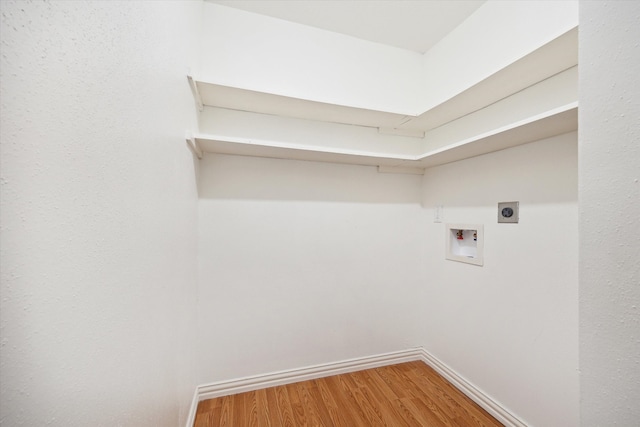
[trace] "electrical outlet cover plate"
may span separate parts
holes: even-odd
[[[504,202],[498,203],[498,223],[518,223],[519,219],[519,202]]]

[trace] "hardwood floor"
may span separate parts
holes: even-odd
[[[503,426],[499,422],[449,383],[422,361],[416,361],[264,389],[202,401],[198,405],[194,427],[251,426],[342,426],[347,427],[394,426],[419,426],[423,427],[454,426]]]

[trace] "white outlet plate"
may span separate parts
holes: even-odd
[[[504,202],[498,203],[498,223],[519,223],[519,202],[515,201],[516,202]]]

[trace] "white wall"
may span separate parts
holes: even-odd
[[[199,380],[205,383],[406,349],[419,345],[415,297],[425,278],[423,243],[417,234],[423,217],[420,201],[421,175],[380,174],[372,167],[207,154],[203,160],[199,206]]]
[[[212,3],[204,3],[202,59],[198,78],[213,83],[304,99],[403,114],[416,114],[420,96],[420,76],[423,58],[421,54],[291,22],[252,13]]]
[[[424,262],[428,270],[428,278],[415,298],[420,298],[422,345],[431,353],[532,426],[563,427],[578,425],[577,330],[578,326],[577,287],[577,135],[571,133],[482,156],[425,170],[423,190],[425,213],[420,235],[427,245]],[[484,267],[445,260],[445,223],[484,224]],[[520,201],[520,222],[516,224],[497,224],[497,204],[504,201]],[[443,205],[444,223],[434,223],[434,207]]]
[[[568,0],[556,2],[530,0],[526,1],[494,1],[485,3],[462,23],[428,51],[424,55],[424,74],[422,78],[428,88],[423,94],[420,105],[420,113],[429,110],[463,92],[516,61],[572,29],[578,25],[577,0]],[[530,70],[534,75],[537,70]]]
[[[1,125],[1,305],[0,424],[10,426],[184,426],[195,385],[194,346],[196,274],[196,188],[193,159],[184,142],[184,130],[195,123],[194,104],[184,75],[196,53],[200,2],[2,2]]]
[[[581,426],[617,425],[624,426],[637,425],[640,418],[640,304],[640,195],[640,85],[637,77],[640,73],[640,2],[582,1],[580,5],[580,111],[579,115],[580,179],[580,344]]]
[[[196,78],[221,85],[346,106],[417,116],[455,97],[577,26],[577,0],[568,0],[560,2],[528,1],[509,2],[488,0],[460,25],[423,55],[418,53],[212,3],[204,3],[202,61]],[[570,60],[564,68],[549,64],[535,64],[528,70],[532,77],[513,76],[513,82],[495,87],[497,95],[489,96],[489,104],[576,64]],[[553,59],[554,63],[562,64],[573,55],[562,55]],[[472,108],[464,113],[480,108],[487,103]]]

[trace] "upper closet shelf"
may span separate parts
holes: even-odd
[[[359,150],[340,149],[301,144],[296,144],[265,140],[233,137],[223,135],[197,134],[192,137],[190,143],[196,151],[259,157],[328,162],[375,166],[386,168],[408,168],[407,171],[413,171],[448,163],[504,149],[577,130],[578,110],[577,101],[470,138],[452,143],[438,149],[428,150],[429,141],[425,140],[425,152],[419,155],[407,155]]]
[[[407,113],[403,113],[380,111],[352,106],[341,105],[280,95],[222,85],[195,79],[191,76],[187,76],[193,94],[200,111],[206,106],[224,108],[234,110],[251,112],[318,121],[372,127],[393,128],[416,116]]]

